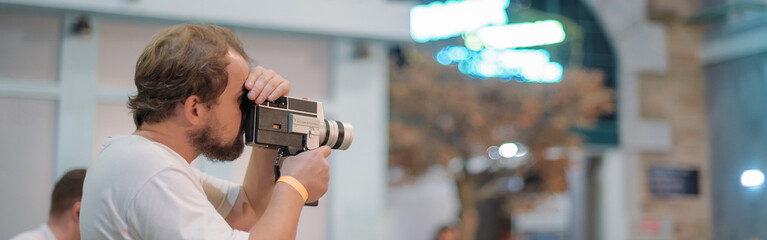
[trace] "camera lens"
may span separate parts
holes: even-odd
[[[353,140],[353,128],[351,124],[334,120],[329,120],[325,119],[324,130],[325,131],[321,131],[320,137],[321,145],[329,146],[333,149],[337,149],[346,150],[351,144]]]

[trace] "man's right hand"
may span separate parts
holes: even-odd
[[[327,192],[329,180],[329,165],[326,159],[331,154],[331,148],[327,146],[322,146],[322,147],[301,153],[295,156],[286,158],[281,168],[282,175],[287,176],[291,176],[304,185],[308,193],[308,197],[306,202],[315,202]]]

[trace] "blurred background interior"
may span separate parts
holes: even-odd
[[[135,128],[125,102],[134,91],[133,74],[136,59],[153,34],[168,26],[185,22],[205,22],[229,27],[237,33],[249,55],[259,64],[276,71],[292,82],[291,95],[324,102],[328,118],[353,123],[356,137],[352,148],[331,154],[331,186],[319,207],[303,209],[297,239],[489,239],[574,240],[673,239],[767,239],[767,192],[762,187],[767,159],[767,42],[767,0],[403,0],[261,1],[143,0],[0,0],[0,223],[0,240],[37,226],[46,219],[52,184],[69,169],[88,166],[98,153],[103,138],[131,133]],[[192,164],[213,176],[241,182],[248,160],[243,157],[229,164],[197,160]]]

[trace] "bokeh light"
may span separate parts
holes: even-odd
[[[505,158],[509,158],[514,157],[517,153],[519,148],[518,147],[515,143],[506,143],[502,145],[501,145],[499,149],[499,152],[501,156]]]
[[[517,153],[514,157],[523,157],[527,155],[528,153],[528,147],[525,145],[520,143],[516,143],[516,144],[518,148]]]
[[[497,160],[501,158],[500,152],[499,151],[499,147],[495,146],[492,146],[487,149],[487,151],[488,157],[493,160]]]
[[[488,169],[491,165],[491,160],[483,156],[477,156],[472,158],[471,158],[467,161],[466,166],[466,170],[470,173],[472,174],[476,174],[484,171]]]
[[[508,176],[510,177],[505,177],[499,180],[498,185],[499,190],[505,192],[519,192],[524,189],[525,184],[524,183],[524,179],[518,176]]]
[[[742,186],[747,187],[756,187],[760,186],[764,183],[765,177],[762,171],[755,169],[751,169],[743,172],[740,179]]]
[[[446,46],[436,53],[434,57],[436,61],[443,65],[458,65],[459,71],[464,74],[478,78],[488,78],[495,77],[503,79],[516,79],[520,81],[546,83],[553,83],[561,81],[564,70],[561,64],[554,62],[550,62],[550,56],[549,52],[543,49],[484,49],[477,51],[461,46]]]
[[[502,25],[508,23],[508,17],[506,13],[506,9],[509,4],[509,0],[451,0],[446,2],[437,1],[424,5],[418,5],[412,8],[410,12],[410,34],[413,40],[417,42],[424,42],[448,38],[460,35],[464,33],[476,30],[484,26],[493,25]]]
[[[476,33],[479,39],[485,47],[497,49],[503,49],[529,47],[553,44],[560,43],[565,40],[566,36],[562,25],[559,21],[553,20],[546,20],[542,21],[510,24],[503,25],[487,26],[479,29]]]

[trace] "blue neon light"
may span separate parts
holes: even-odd
[[[520,23],[482,27],[476,31],[476,36],[485,47],[499,49],[515,48],[528,47],[560,43],[565,40],[566,36],[562,24],[556,20],[543,20],[543,21]],[[467,48],[470,45],[467,41]]]
[[[478,51],[474,51],[462,46],[449,46],[442,49],[435,54],[435,60],[443,65],[457,65],[460,72],[470,76],[484,79],[494,77],[504,79],[513,79],[525,82],[552,83],[561,81],[564,69],[559,63],[550,61],[550,55],[548,51],[541,49],[485,49]]]

